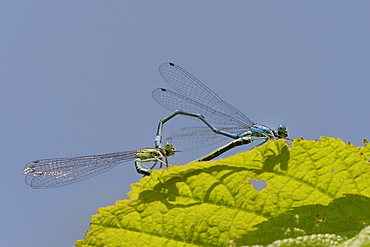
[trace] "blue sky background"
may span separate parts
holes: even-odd
[[[370,3],[365,1],[236,1],[232,3],[223,1],[68,1],[1,1],[0,6],[0,161],[1,168],[0,246],[73,246],[75,240],[81,239],[89,228],[90,217],[97,213],[97,208],[112,205],[118,200],[126,198],[132,184],[142,177],[135,172],[133,162],[127,162],[97,177],[72,185],[55,189],[35,190],[25,184],[22,170],[27,163],[35,159],[99,154],[152,147],[158,120],[170,114],[152,99],[151,92],[156,87],[169,87],[158,73],[158,65],[170,60],[184,68],[254,121],[274,127],[281,123],[287,123],[291,138],[303,137],[310,140],[318,139],[322,136],[334,136],[361,146],[363,137],[370,139],[370,117],[370,69]],[[181,153],[170,159],[171,164],[185,164],[220,145]],[[182,126],[197,125],[194,121],[181,118],[166,125],[167,133]],[[240,152],[252,146],[243,146],[233,152]]]

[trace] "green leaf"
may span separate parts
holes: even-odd
[[[369,246],[370,240],[370,226],[367,226],[358,234],[353,238],[345,242],[345,243],[339,246],[343,247],[362,247]]]
[[[85,239],[77,241],[77,246],[221,246],[263,245],[272,244],[282,246],[305,246],[304,243],[313,243],[325,246],[332,246],[354,237],[370,222],[370,180],[369,171],[370,145],[365,142],[365,146],[358,148],[351,144],[346,145],[341,139],[323,138],[319,141],[308,141],[301,139],[294,140],[291,147],[283,140],[273,141],[251,150],[225,159],[207,162],[198,162],[185,165],[169,166],[168,170],[154,171],[150,177],[142,178],[140,182],[132,185],[132,190],[129,194],[130,199],[119,201],[113,206],[99,209],[99,214],[92,217],[91,227]],[[255,180],[266,180],[267,187],[258,192],[251,183]]]

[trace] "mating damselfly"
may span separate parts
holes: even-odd
[[[30,162],[24,168],[23,173],[26,175],[25,182],[33,188],[51,188],[63,186],[81,181],[105,172],[122,162],[131,161],[135,160],[135,166],[138,173],[146,176],[150,175],[152,169],[160,162],[160,169],[163,163],[166,167],[168,163],[167,157],[173,156],[175,152],[172,143],[166,143],[163,148],[145,148],[133,151],[129,151],[117,152],[108,154],[63,158],[43,159]],[[155,162],[150,168],[144,165],[145,162]]]
[[[177,139],[179,144],[186,139],[189,143],[190,149],[197,147],[189,142],[193,141],[201,144],[198,146],[206,146],[221,141],[226,137],[236,139],[245,138],[238,141],[232,142],[224,146],[222,152],[216,150],[204,159],[201,158],[197,160],[207,160],[219,156],[216,154],[224,152],[234,146],[246,144],[259,139],[265,140],[260,145],[271,139],[276,139],[285,138],[289,135],[285,125],[279,125],[275,130],[269,127],[252,121],[240,111],[222,99],[205,85],[181,67],[173,63],[168,62],[160,65],[159,71],[164,80],[174,88],[177,92],[162,88],[155,89],[152,93],[153,98],[162,106],[173,112],[173,113],[159,121],[155,141],[155,147],[161,147],[163,131],[163,125],[169,120],[178,115],[184,115],[200,120],[207,126],[207,130],[204,128],[184,128],[172,137],[172,140]],[[186,149],[179,148],[183,151]]]

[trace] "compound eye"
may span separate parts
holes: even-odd
[[[277,131],[280,136],[284,138],[288,136],[288,134],[287,129],[285,125],[280,125],[277,127]]]
[[[164,148],[167,150],[172,150],[173,148],[173,144],[169,142],[167,142],[164,144]]]

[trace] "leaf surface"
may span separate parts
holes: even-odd
[[[290,148],[284,140],[272,141],[264,145],[225,159],[206,162],[198,162],[185,165],[169,166],[168,170],[153,171],[152,175],[141,179],[139,183],[133,184],[129,200],[118,201],[115,205],[99,209],[99,214],[92,217],[91,228],[84,239],[77,242],[77,246],[231,246],[278,244],[281,246],[297,246],[304,241],[314,241],[324,246],[333,246],[320,243],[340,243],[355,236],[370,222],[370,180],[369,171],[370,145],[365,142],[365,146],[358,148],[351,144],[346,144],[339,139],[322,137],[320,141],[308,141],[301,139],[294,140]],[[254,188],[253,180],[261,180],[266,181],[267,187],[259,191]],[[281,245],[283,240],[288,245]]]

